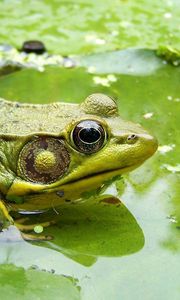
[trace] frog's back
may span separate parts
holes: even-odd
[[[51,132],[52,134],[56,134],[61,132],[67,124],[71,122],[71,120],[76,119],[80,112],[78,108],[79,106],[78,104],[74,104],[57,102],[49,104],[30,104],[15,102],[8,101],[0,98],[0,136],[9,135],[16,135],[20,136],[27,135],[34,133],[43,132]]]

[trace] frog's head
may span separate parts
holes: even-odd
[[[60,197],[76,197],[78,189],[78,195],[95,187],[101,186],[103,182],[108,180],[115,176],[128,172],[139,166],[157,150],[157,140],[139,125],[123,120],[119,115],[117,104],[112,98],[102,94],[93,94],[85,99],[84,103],[78,104],[66,104],[69,108],[69,114],[64,115],[65,124],[63,130],[54,134],[46,132],[33,133],[27,137],[19,137],[14,147],[17,148],[17,163],[16,176],[8,192],[9,197],[13,195],[25,195],[35,193],[51,192],[56,191]]]

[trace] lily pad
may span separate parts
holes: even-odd
[[[38,300],[36,299],[47,300],[47,294],[49,299],[60,300],[65,300],[69,299],[76,300],[81,300],[80,291],[74,279],[60,275],[51,274],[47,272],[43,271],[30,269],[26,270],[21,267],[16,267],[10,263],[5,265],[1,265],[0,278],[0,292],[2,300],[8,300],[15,297],[20,300]],[[36,285],[38,281],[38,286]]]
[[[144,246],[144,236],[142,231],[135,219],[125,206],[122,203],[118,206],[112,204],[108,205],[104,204],[84,205],[71,205],[59,208],[60,220],[58,224],[45,230],[45,233],[54,237],[54,239],[49,243],[40,243],[39,245],[49,247],[58,250],[74,260],[85,265],[90,265],[96,261],[96,258],[103,256],[110,257],[117,257],[127,255],[129,255],[138,251]]]
[[[164,67],[165,61],[158,57],[156,55],[155,51],[151,50],[143,49],[125,49],[127,50],[115,51],[108,52],[97,54],[93,54],[88,56],[80,57],[79,60],[80,65],[84,66],[88,68],[89,72],[100,74],[104,73],[105,74],[124,74],[138,76],[150,75],[157,70]]]

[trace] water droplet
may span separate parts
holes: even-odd
[[[36,225],[34,228],[34,232],[37,233],[42,233],[43,231],[43,226],[39,225]]]

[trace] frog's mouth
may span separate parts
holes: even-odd
[[[137,168],[145,162],[149,158],[153,155],[157,148],[157,143],[156,139],[148,136],[147,141],[147,145],[141,148],[138,155],[131,155],[131,162],[127,161],[126,157],[120,159],[120,162],[117,162],[117,168],[111,165],[109,169],[99,170],[98,167],[96,171],[92,166],[90,174],[87,173],[87,169],[84,165],[81,169],[76,170],[70,174],[65,177],[61,182],[57,182],[48,187],[46,191],[51,192],[51,189],[57,191],[60,189],[67,188],[67,187],[72,190],[72,187],[80,189],[82,185],[87,189],[89,185],[90,187],[94,185],[96,187],[105,182],[111,180],[115,177],[131,171]],[[78,176],[80,177],[76,177],[77,173],[82,174]],[[106,162],[103,163],[106,165]]]
[[[132,166],[127,166],[120,168],[104,171],[92,174],[72,180],[69,181],[57,187],[51,188],[46,190],[45,192],[54,192],[54,191],[59,193],[59,195],[63,195],[64,194],[64,190],[70,189],[72,193],[72,191],[76,191],[76,189],[81,190],[87,190],[87,186],[89,191],[90,190],[99,187],[103,184],[107,183],[115,179],[115,177],[118,177],[125,173],[127,173],[140,166],[143,162],[142,162]]]
[[[61,185],[47,188],[42,190],[42,186],[37,185],[32,187],[30,183],[24,184],[26,183],[16,181],[11,187],[6,197],[11,201],[14,201],[10,204],[16,209],[32,211],[36,210],[37,211],[56,207],[62,204],[67,201],[73,202],[77,202],[82,201],[88,197],[95,191],[99,188],[103,187],[103,185],[107,183],[107,185],[118,176],[122,174],[130,171],[141,165],[139,164],[136,165],[123,167],[118,169],[110,170],[90,175],[74,180],[69,181]],[[16,199],[22,199],[22,202],[17,202]],[[14,202],[15,204],[11,204]]]
[[[74,179],[67,178],[66,182],[58,183],[57,182],[53,184],[44,186],[40,184],[36,184],[29,182],[23,181],[17,178],[13,182],[7,193],[7,198],[16,197],[16,196],[20,197],[23,196],[36,195],[48,193],[52,193],[56,192],[58,196],[62,197],[67,194],[74,198],[79,194],[83,192],[93,190],[99,187],[103,184],[112,180],[114,177],[119,176],[134,169],[139,166],[142,162],[132,166],[128,166],[116,169],[104,171],[92,174],[88,174],[85,176]]]

